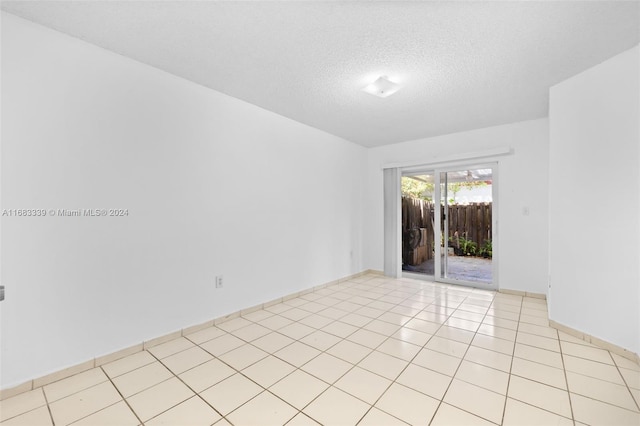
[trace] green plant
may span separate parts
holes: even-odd
[[[478,248],[478,244],[472,240],[462,236],[455,235],[449,238],[450,246],[454,246],[454,249],[457,255],[468,256],[475,256],[477,252]]]
[[[492,258],[492,241],[491,239],[487,239],[479,250],[478,255],[483,257]]]
[[[476,253],[478,246],[475,242],[471,240],[464,237],[460,237],[459,242],[460,240],[460,248],[462,252],[463,255],[470,256],[474,256]]]

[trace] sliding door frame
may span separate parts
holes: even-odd
[[[395,265],[397,269],[391,273],[385,269],[385,274],[389,276],[400,276],[428,280],[432,279],[438,282],[492,290],[499,290],[499,207],[499,163],[497,159],[470,158],[466,160],[448,163],[416,165],[394,168],[399,171],[397,177],[425,172],[434,172],[434,221],[436,225],[434,231],[434,276],[402,271],[402,261]],[[440,176],[441,172],[456,171],[462,169],[481,169],[484,168],[492,168],[492,174],[492,283],[486,283],[470,281],[455,280],[441,277],[441,270],[442,249],[437,238],[442,238],[441,222],[442,214],[440,206],[441,197]],[[389,208],[395,211],[394,227],[398,233],[401,228],[401,222],[402,218],[400,197],[395,197],[396,206],[385,206],[385,217]],[[398,238],[384,240],[392,242],[396,240],[395,250],[391,250],[397,258],[402,249],[402,237],[398,234]],[[385,257],[389,250],[385,246]]]

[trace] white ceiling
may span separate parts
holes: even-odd
[[[140,1],[75,1],[2,1],[2,9],[66,33],[362,145],[375,146],[547,116],[549,87],[639,43],[640,1],[398,2],[332,2]],[[383,74],[404,86],[399,92],[383,100],[359,90]]]

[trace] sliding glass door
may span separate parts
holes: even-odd
[[[496,164],[488,164],[408,172],[402,174],[402,270],[412,275],[417,274],[442,282],[488,288],[497,287],[495,276],[496,265],[493,259],[495,224],[495,177],[497,170]]]

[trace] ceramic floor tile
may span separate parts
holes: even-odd
[[[252,342],[253,345],[269,353],[273,353],[285,347],[294,342],[294,340],[277,332],[273,332],[269,334],[257,339]]]
[[[268,353],[250,344],[245,344],[220,356],[219,359],[237,370],[241,370],[268,356]]]
[[[640,408],[640,390],[638,389],[630,388],[630,391],[636,402]]]
[[[295,370],[295,367],[273,356],[269,356],[252,365],[242,371],[243,374],[263,387],[267,388],[283,378]]]
[[[111,425],[126,426],[135,426],[140,424],[139,420],[124,401],[121,401],[86,417],[85,417],[78,421],[73,423],[73,426],[107,426]]]
[[[451,377],[411,363],[400,375],[396,380],[396,382],[412,389],[420,392],[439,400],[443,397],[452,379]]]
[[[44,386],[44,391],[48,402],[50,403],[60,399],[108,380],[108,378],[104,372],[99,368],[94,368],[65,379]]]
[[[570,392],[591,398],[630,410],[639,410],[627,386],[620,385],[613,383],[585,376],[568,371],[566,374]]]
[[[278,315],[280,315],[293,321],[298,321],[310,315],[311,315],[311,313],[305,310],[300,309],[295,307],[282,313]]]
[[[341,322],[357,327],[361,327],[372,321],[372,319],[361,315],[355,314],[348,314],[338,320]]]
[[[563,354],[569,355],[609,364],[614,364],[611,356],[608,351],[594,347],[591,347],[573,343],[562,341],[561,344]]]
[[[343,339],[333,335],[320,330],[318,330],[301,339],[300,341],[319,350],[324,351],[328,349]]]
[[[619,370],[623,377],[626,384],[631,388],[640,390],[640,371],[632,370],[620,367]]]
[[[563,363],[560,353],[518,343],[515,346],[514,356],[516,357],[543,364],[553,367],[563,369]]]
[[[477,323],[481,323],[484,320],[485,314],[474,313],[460,309],[458,309],[453,313],[451,314],[451,318],[464,319],[462,320],[472,321]]]
[[[327,308],[325,307],[327,306],[312,301],[304,304],[300,306],[300,309],[302,309],[315,314]]]
[[[355,364],[359,362],[372,352],[370,348],[351,342],[347,340],[343,340],[327,350],[327,354],[328,353],[346,361]]]
[[[559,340],[577,344],[580,344],[588,346],[592,346],[590,343],[582,339],[568,334],[562,331],[558,330],[558,334]]]
[[[115,388],[110,382],[104,382],[93,387],[84,390],[52,403],[49,406],[54,421],[56,425],[66,425],[94,413],[115,403],[122,400],[120,395]]]
[[[216,358],[209,361],[183,373],[178,377],[196,392],[200,392],[216,384],[234,374],[235,370],[231,368]]]
[[[233,319],[226,321],[216,325],[219,328],[230,333],[234,331],[252,324],[252,322],[242,317],[238,317]]]
[[[435,336],[429,340],[429,341],[425,346],[425,348],[440,352],[445,354],[459,358],[463,357],[469,346],[466,344],[443,338]]]
[[[566,391],[516,376],[512,376],[510,380],[508,392],[509,397],[552,412],[565,417],[571,418],[571,411],[568,393]]]
[[[492,326],[504,328],[512,330],[518,330],[518,322],[513,320],[496,317],[488,315],[485,318],[482,324],[492,325]]]
[[[330,386],[329,385],[305,372],[300,370],[296,370],[269,388],[270,391],[298,409],[302,409]]]
[[[480,347],[486,349],[505,354],[511,356],[514,350],[514,342],[484,335],[482,334],[478,334],[473,338],[472,346]]]
[[[147,365],[156,361],[156,358],[151,355],[148,351],[142,351],[104,365],[101,367],[110,378],[113,378],[129,372],[141,367]]]
[[[443,324],[448,318],[448,316],[446,315],[436,313],[427,311],[422,311],[414,316],[416,318],[424,320],[438,324]]]
[[[615,362],[615,364],[622,368],[625,368],[630,369],[636,371],[640,371],[640,364],[638,364],[628,359],[614,353],[610,353]]]
[[[558,388],[566,390],[566,383],[565,372],[561,369],[556,368],[519,358],[514,358],[512,366],[511,374],[549,385]]]
[[[299,367],[306,363],[320,354],[320,351],[312,347],[299,342],[295,342],[274,353],[275,356],[297,367]]]
[[[560,344],[558,339],[553,339],[533,334],[526,333],[518,331],[516,342],[539,348],[557,352],[560,352]]]
[[[42,406],[42,407],[32,410],[17,416],[12,417],[8,420],[1,422],[2,426],[54,426],[48,409],[46,406]]]
[[[573,421],[566,417],[562,417],[558,415],[508,397],[507,400],[503,422],[503,426],[538,426],[543,425],[566,426],[573,426]]]
[[[399,384],[395,382],[383,395],[374,406],[383,411],[412,425],[429,424],[438,406],[437,400],[424,394]]]
[[[2,421],[25,413],[39,407],[47,405],[42,388],[37,388],[37,389],[20,394],[4,400],[0,401],[0,421]]]
[[[354,365],[343,360],[328,354],[322,353],[301,367],[301,369],[314,376],[330,384],[334,383],[337,380],[350,369],[354,366]]]
[[[321,425],[303,413],[300,412],[291,420],[285,425],[288,426],[319,426]]]
[[[260,394],[227,416],[230,422],[237,425],[254,425],[258,426],[267,425],[284,425],[298,413],[299,411],[267,391],[265,391]]]
[[[435,336],[459,342],[466,344],[470,344],[474,337],[476,333],[469,331],[444,325],[436,332]]]
[[[355,425],[363,417],[370,407],[369,405],[350,395],[334,387],[330,387],[304,409],[303,412],[313,419],[322,424],[329,425]]]
[[[461,359],[434,351],[427,349],[422,349],[412,361],[412,363],[438,372],[452,377],[461,362]]]
[[[523,314],[521,314],[520,317],[520,322],[523,323],[528,323],[541,326],[548,326],[549,324],[548,320],[546,317],[542,317]]]
[[[395,324],[390,323],[378,320],[372,320],[370,323],[366,324],[363,328],[370,331],[380,334],[386,337],[388,337],[396,333],[400,328],[400,326]]]
[[[293,323],[293,321],[278,315],[274,315],[259,322],[260,325],[268,328],[275,331]]]
[[[394,381],[396,378],[408,364],[408,362],[391,356],[377,351],[374,351],[363,359],[358,365],[360,367],[387,378]]]
[[[571,393],[571,398],[573,413],[575,420],[590,425],[595,425],[608,426],[612,425],[621,426],[637,426],[640,422],[640,413],[628,410],[578,395]]]
[[[349,336],[347,339],[348,340],[361,345],[369,348],[374,349],[382,343],[387,337],[377,333],[363,329],[360,329]]]
[[[432,337],[434,335],[403,327],[390,337],[420,346],[424,346]]]
[[[452,317],[451,317],[442,325],[445,325],[466,330],[473,332],[477,331],[481,324],[480,322],[471,321]]]
[[[259,323],[261,321],[265,319],[274,315],[273,313],[263,309],[262,309],[260,310],[259,310],[242,315],[242,317],[248,320]]]
[[[194,396],[194,393],[178,379],[174,377],[155,386],[139,393],[127,399],[128,403],[140,419],[144,422]]]
[[[271,333],[271,330],[258,324],[252,324],[245,327],[239,329],[233,332],[232,334],[237,337],[248,342],[250,342],[267,334]]]
[[[315,314],[306,317],[300,320],[299,323],[316,329],[320,329],[333,322],[335,320]]]
[[[380,310],[376,310],[382,313],[376,317],[377,320],[395,325],[400,326],[404,326],[412,317],[392,312],[384,312]]]
[[[443,400],[445,402],[458,408],[495,423],[501,423],[505,401],[505,396],[496,393],[462,381],[454,379],[449,388]]]
[[[319,315],[335,320],[342,318],[348,314],[349,313],[342,310],[336,309],[332,307],[328,307],[328,308],[318,312]],[[326,306],[330,306],[332,305],[328,305]]]
[[[511,341],[515,341],[517,332],[516,331],[487,324],[483,323],[479,328],[477,332],[480,334]]]
[[[536,335],[553,339],[557,341],[558,339],[558,331],[555,329],[550,327],[540,326],[535,325],[526,323],[521,323],[517,331]]]
[[[176,375],[181,373],[206,362],[214,358],[209,353],[199,347],[194,347],[162,359],[162,363]]]
[[[472,312],[477,314],[481,314],[484,316],[488,310],[490,302],[484,302],[478,301],[473,303],[469,300],[462,303],[458,309],[461,311]],[[482,305],[475,304],[477,303],[482,303]],[[486,305],[488,306],[481,306]]]
[[[221,416],[199,397],[194,396],[146,422],[146,426],[173,425],[190,426],[211,425],[221,419]]]
[[[283,300],[283,304],[288,305],[294,307],[299,307],[309,302],[305,300],[298,297],[294,297],[296,298],[287,298],[287,300]]]
[[[358,328],[354,326],[338,321],[335,321],[321,328],[321,330],[330,334],[343,338],[347,337],[354,332],[358,330]]]
[[[184,337],[196,344],[201,344],[205,342],[221,336],[227,333],[223,330],[218,328],[219,327],[212,326],[187,335]]]
[[[152,363],[113,379],[113,382],[122,395],[126,398],[166,380],[172,377],[173,375],[168,369],[159,362]]]
[[[502,371],[464,360],[456,373],[455,378],[495,392],[506,396],[507,387],[509,380],[509,374]]]
[[[491,426],[495,424],[479,417],[445,403],[442,403],[438,409],[430,426]]]
[[[389,338],[380,345],[376,350],[380,352],[400,358],[408,361],[412,360],[415,356],[420,350],[420,346],[392,338]]]
[[[427,334],[432,334],[436,333],[441,326],[440,324],[435,323],[417,318],[413,318],[405,324],[404,323],[404,328],[415,330]]]
[[[204,343],[199,346],[208,352],[213,355],[217,357],[236,348],[246,344],[244,341],[230,334],[225,334],[225,335],[215,338]]]
[[[261,387],[240,374],[236,374],[200,393],[200,396],[219,412],[225,416],[263,391]]]
[[[607,381],[621,385],[626,385],[620,373],[622,369],[619,370],[615,365],[607,364],[567,355],[563,356],[565,369],[569,371],[598,379]]]
[[[359,367],[355,367],[348,372],[334,384],[334,386],[372,405],[382,395],[392,382],[387,379],[363,369]]]
[[[374,407],[370,409],[370,410],[358,424],[358,426],[406,426],[407,423],[380,410]]]
[[[287,336],[295,340],[298,340],[314,332],[315,330],[314,328],[298,323],[293,323],[279,329],[278,332]]]
[[[183,337],[178,338],[147,349],[147,351],[154,355],[157,358],[161,359],[192,347],[194,347],[194,343]]]

